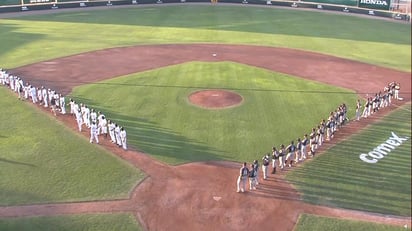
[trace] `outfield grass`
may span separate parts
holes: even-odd
[[[124,214],[118,213],[120,214],[94,214],[72,215],[61,216],[43,217],[14,218],[12,219],[0,219],[0,230],[37,231],[71,231],[76,230],[99,231],[112,231],[116,230],[123,231],[136,231],[143,230],[137,223],[133,215],[125,213]]]
[[[358,230],[367,231],[403,231],[410,230],[410,228],[406,229],[403,227],[387,225],[373,223],[371,222],[363,222],[359,221],[338,219],[318,216],[306,214],[302,214],[299,218],[298,222],[295,227],[294,231],[314,231],[312,230],[321,231],[343,231],[341,230],[350,231],[360,231]]]
[[[0,19],[0,35],[2,39],[0,46],[0,63],[5,69],[62,56],[111,47],[145,44],[172,43],[222,43],[262,45],[293,48],[314,51],[407,71],[411,71],[411,28],[409,24],[340,15],[336,15],[320,12],[313,12],[274,8],[219,5],[215,6],[206,5],[178,5],[169,6],[151,6],[104,10],[90,11],[83,9],[76,12],[31,16],[12,19]]]
[[[9,205],[71,201],[79,201],[105,199],[128,198],[128,193],[138,181],[142,179],[143,174],[132,166],[126,163],[119,158],[96,146],[91,144],[82,136],[73,132],[50,115],[46,115],[37,108],[20,101],[6,88],[0,87],[0,107],[2,111],[0,115],[0,132],[0,189],[0,206]]]
[[[378,123],[369,126],[359,134],[353,136],[328,150],[314,161],[309,162],[287,174],[287,179],[295,185],[303,194],[303,199],[308,202],[316,204],[382,213],[406,216],[411,216],[411,120],[411,106],[410,104],[395,111]],[[375,164],[369,164],[360,160],[359,154],[369,152],[392,136],[391,131],[401,137],[409,137],[409,140],[396,148],[385,157]]]
[[[233,160],[242,161],[251,160],[271,150],[272,145],[286,144],[308,132],[341,103],[347,101],[348,107],[352,109],[357,97],[353,92],[340,88],[268,71],[264,69],[228,62],[210,63],[192,62],[163,68],[83,86],[76,88],[71,96],[80,102],[84,102],[105,113],[107,116],[125,127],[128,133],[128,143],[164,161],[175,164],[186,162],[208,160]],[[214,88],[231,90],[243,96],[244,100],[241,106],[220,110],[208,110],[191,105],[186,98],[195,90]]]

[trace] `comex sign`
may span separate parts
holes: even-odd
[[[378,146],[370,152],[367,154],[362,153],[359,157],[362,161],[369,163],[376,163],[387,155],[394,149],[399,146],[405,141],[408,140],[408,137],[401,137],[397,136],[393,131],[391,134],[392,136],[383,143]]]

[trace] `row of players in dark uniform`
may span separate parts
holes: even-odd
[[[362,105],[359,99],[357,102],[356,109],[356,120],[360,120],[361,117],[366,118],[380,109],[391,105],[393,99],[399,100],[403,100],[403,98],[399,97],[400,85],[399,83],[395,82],[391,82],[386,86],[384,87],[383,92],[375,93],[374,97],[368,97],[365,102],[363,111],[361,114],[361,109]]]
[[[315,156],[316,150],[326,141],[330,141],[338,129],[344,125],[348,121],[346,104],[343,103],[335,110],[330,113],[326,121],[324,118],[317,126],[313,128],[309,134],[305,134],[302,139],[297,137],[296,143],[292,140],[286,147],[283,143],[277,148],[273,145],[271,152],[264,155],[262,159],[262,165],[263,179],[267,179],[270,162],[272,162],[272,174],[276,173],[277,167],[281,167],[282,171],[285,167],[291,167],[295,164],[303,161],[309,157]],[[383,92],[376,93],[374,97],[367,98],[364,107],[362,117],[367,117],[382,108],[390,105],[393,99],[400,100],[404,100],[399,96],[400,84],[396,82],[392,82],[383,88]],[[248,169],[246,161],[242,166],[237,182],[237,192],[244,192],[247,179],[249,179],[249,190],[256,190],[256,185],[258,185],[259,162],[255,159]],[[356,107],[356,120],[359,120],[361,107],[360,100],[358,100]]]
[[[312,128],[310,134],[304,134],[303,139],[299,138],[295,141],[293,140],[287,145],[281,144],[279,147],[273,146],[271,152],[264,155],[262,159],[262,166],[263,179],[267,179],[271,162],[272,174],[275,174],[278,167],[282,170],[286,167],[293,167],[296,163],[301,162],[310,157],[315,156],[316,150],[327,140],[333,139],[335,132],[348,121],[346,114],[347,114],[347,109],[346,104],[343,103],[335,110],[330,113],[327,119],[323,119],[317,126]],[[246,162],[242,165],[237,182],[237,192],[244,192],[246,181],[249,178],[249,190],[255,190],[258,184],[259,164],[255,159],[248,169]]]

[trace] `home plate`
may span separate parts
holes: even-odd
[[[213,197],[213,198],[215,201],[219,201],[221,198],[222,197],[214,196]]]
[[[211,96],[215,97],[220,96],[219,94],[212,94]]]

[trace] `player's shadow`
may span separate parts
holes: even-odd
[[[120,126],[124,126],[126,130],[128,139],[128,144],[139,151],[149,154],[156,158],[157,157],[163,161],[180,164],[181,163],[216,160],[223,159],[223,152],[213,148],[202,142],[180,134],[170,129],[166,128],[146,119],[138,118],[125,115],[106,109],[101,109],[108,119],[112,120]]]

